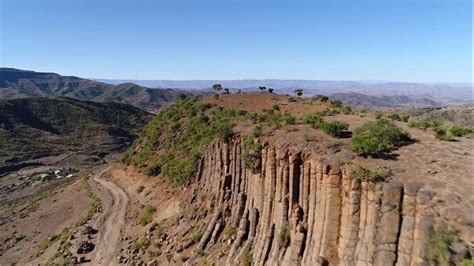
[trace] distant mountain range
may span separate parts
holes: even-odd
[[[373,106],[373,102],[378,106],[392,106],[398,102],[401,106],[410,104],[430,106],[439,105],[456,105],[469,103],[473,103],[472,88],[472,84],[468,83],[416,83],[400,82],[378,81],[331,81],[309,80],[277,80],[273,79],[255,80],[188,80],[183,81],[161,80],[112,80],[101,79],[99,80],[107,83],[116,84],[126,82],[132,82],[144,86],[158,88],[168,88],[189,89],[210,90],[213,84],[218,83],[232,90],[255,90],[262,86],[274,88],[276,93],[287,94],[292,94],[295,88],[303,88],[305,96],[311,96],[319,94],[330,96],[334,94],[342,100],[347,100],[347,103],[351,103],[369,106]],[[366,101],[362,101],[362,95],[370,96]],[[359,94],[357,95],[358,100],[354,101],[355,93]],[[386,105],[382,103],[388,101]]]
[[[114,85],[87,79],[71,76],[64,76],[54,73],[46,73],[21,70],[10,68],[0,68],[0,99],[8,99],[41,96],[53,96],[66,97],[83,100],[88,100],[98,102],[118,102],[131,104],[149,111],[157,111],[163,106],[175,101],[182,93],[188,94],[190,93],[182,90],[162,89],[153,89],[130,83],[126,83]]]
[[[372,82],[342,81],[292,80],[190,80],[186,81],[152,80],[93,80],[70,76],[64,76],[54,73],[45,73],[7,68],[0,68],[0,99],[8,99],[38,96],[57,96],[99,102],[118,102],[131,104],[152,112],[157,112],[160,108],[173,102],[183,94],[201,95],[211,93],[212,84],[219,83],[232,92],[240,91],[255,91],[261,86],[274,89],[275,93],[282,94],[293,94],[294,88],[302,88],[305,96],[324,95],[341,100],[347,104],[369,107],[431,107],[435,106],[468,104],[473,103],[472,85],[467,83],[432,84],[418,83],[388,82],[376,81]]]

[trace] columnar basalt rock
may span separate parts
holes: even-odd
[[[419,265],[424,262],[427,239],[433,220],[433,214],[428,206],[433,197],[433,192],[423,189],[419,184],[413,183],[402,184],[392,180],[376,183],[353,177],[349,167],[339,167],[326,163],[325,158],[305,151],[296,151],[273,146],[267,142],[262,149],[261,168],[257,174],[245,168],[242,156],[245,146],[237,137],[227,141],[215,141],[205,154],[196,179],[198,183],[197,191],[211,193],[216,200],[213,211],[197,249],[211,249],[218,241],[226,227],[232,226],[236,232],[231,241],[226,260],[227,264],[238,264],[244,254],[251,254],[253,265],[323,265],[327,263],[334,265]]]

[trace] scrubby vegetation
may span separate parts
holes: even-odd
[[[259,124],[275,128],[276,129],[286,125],[293,125],[297,123],[297,118],[292,115],[288,113],[282,113],[278,105],[274,105],[270,110],[264,110],[260,113],[255,113],[250,116],[252,121],[257,124]]]
[[[236,120],[248,118],[248,113],[243,111],[228,110],[214,105],[199,102],[198,98],[195,97],[181,100],[166,109],[154,118],[147,126],[133,146],[125,153],[123,160],[125,163],[140,167],[146,167],[146,173],[149,175],[156,175],[161,173],[179,183],[187,181],[195,171],[204,150],[214,139],[221,138],[229,138],[233,133],[232,129]],[[139,152],[136,150],[139,146]]]
[[[323,114],[319,113],[320,112],[316,112],[302,117],[302,119],[301,119],[304,124],[308,124],[312,127],[316,129],[321,129],[327,134],[336,137],[341,137],[343,132],[347,130],[349,125],[346,123],[338,121],[325,121],[322,117]]]
[[[452,126],[449,130],[449,131],[453,136],[460,137],[473,133],[473,130],[468,128],[464,128],[459,126]]]
[[[356,154],[363,155],[379,155],[390,150],[401,141],[405,140],[409,140],[409,135],[397,126],[385,119],[378,119],[378,120],[366,123],[355,130],[352,139],[352,149]]]
[[[247,250],[243,253],[241,260],[241,265],[244,266],[251,266],[252,264],[252,259],[253,255],[251,251]]]
[[[148,247],[150,243],[150,239],[147,237],[141,237],[140,239],[133,244],[131,248],[134,252],[139,252],[137,251],[142,250]]]
[[[435,136],[438,140],[448,141],[450,141],[454,138],[453,137],[450,132],[448,132],[443,128],[436,128],[435,130],[434,128]]]
[[[408,122],[408,127],[423,129],[429,129],[427,128],[435,129],[440,127],[441,125],[441,123],[437,121],[431,120],[418,120],[410,119]]]
[[[453,235],[447,229],[446,225],[442,224],[434,224],[432,228],[431,233],[428,239],[428,245],[426,249],[426,257],[431,265],[451,265],[451,259],[450,246],[454,239]]]
[[[410,117],[410,116],[405,114],[391,113],[392,114],[388,114],[386,117],[389,119],[397,121],[408,122],[408,121]]]
[[[473,129],[465,128],[455,125],[449,126],[445,125],[443,126],[441,122],[432,120],[408,120],[408,126],[425,130],[429,129],[433,130],[435,136],[438,140],[449,141],[453,140],[454,137],[460,137],[468,135],[473,133]]]
[[[371,169],[358,166],[354,169],[352,173],[355,178],[366,181],[373,182],[381,182],[385,181],[388,177],[390,177],[392,173],[390,169],[382,165],[379,165]]]
[[[153,220],[153,216],[156,211],[156,208],[150,205],[146,205],[144,209],[144,212],[142,216],[139,221],[139,224],[143,226],[147,225],[148,224]]]
[[[243,158],[246,168],[251,170],[251,172],[256,173],[260,173],[261,163],[261,151],[263,147],[261,143],[258,141],[258,137],[262,135],[262,128],[257,125],[250,134],[244,137],[244,142],[245,148],[243,154]]]
[[[339,137],[341,136],[343,131],[347,130],[349,125],[346,123],[337,121],[329,122],[324,121],[321,125],[321,129],[327,134],[335,137]]]
[[[285,224],[282,228],[280,232],[278,237],[279,239],[279,248],[285,248],[289,246],[291,240],[290,237],[290,230],[288,224]]]

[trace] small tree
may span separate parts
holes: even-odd
[[[229,94],[229,89],[228,88],[224,88],[224,94]]]
[[[265,86],[260,86],[259,89],[260,90],[263,92],[264,91],[267,89]]]
[[[274,89],[272,88],[268,88],[268,92],[271,93],[273,93]]]
[[[294,92],[296,96],[301,97],[303,94],[303,89],[295,89]]]
[[[217,94],[218,93],[223,89],[221,84],[216,84],[212,85],[213,92],[214,90]]]

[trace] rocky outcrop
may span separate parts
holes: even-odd
[[[244,167],[243,151],[244,147],[239,137],[225,142],[216,140],[204,155],[197,178],[195,193],[206,193],[211,196],[213,212],[209,217],[205,230],[197,249],[202,250],[210,249],[218,241],[226,227],[236,228],[236,236],[230,240],[231,246],[225,258],[227,264],[238,264],[245,253],[251,252],[252,263],[256,265],[418,265],[424,264],[428,234],[433,222],[433,215],[427,206],[434,194],[415,183],[402,184],[392,180],[381,183],[375,183],[354,178],[348,168],[340,168],[328,164],[324,158],[312,153],[274,147],[268,144],[264,145],[261,156],[261,168],[259,173],[254,173]]]

